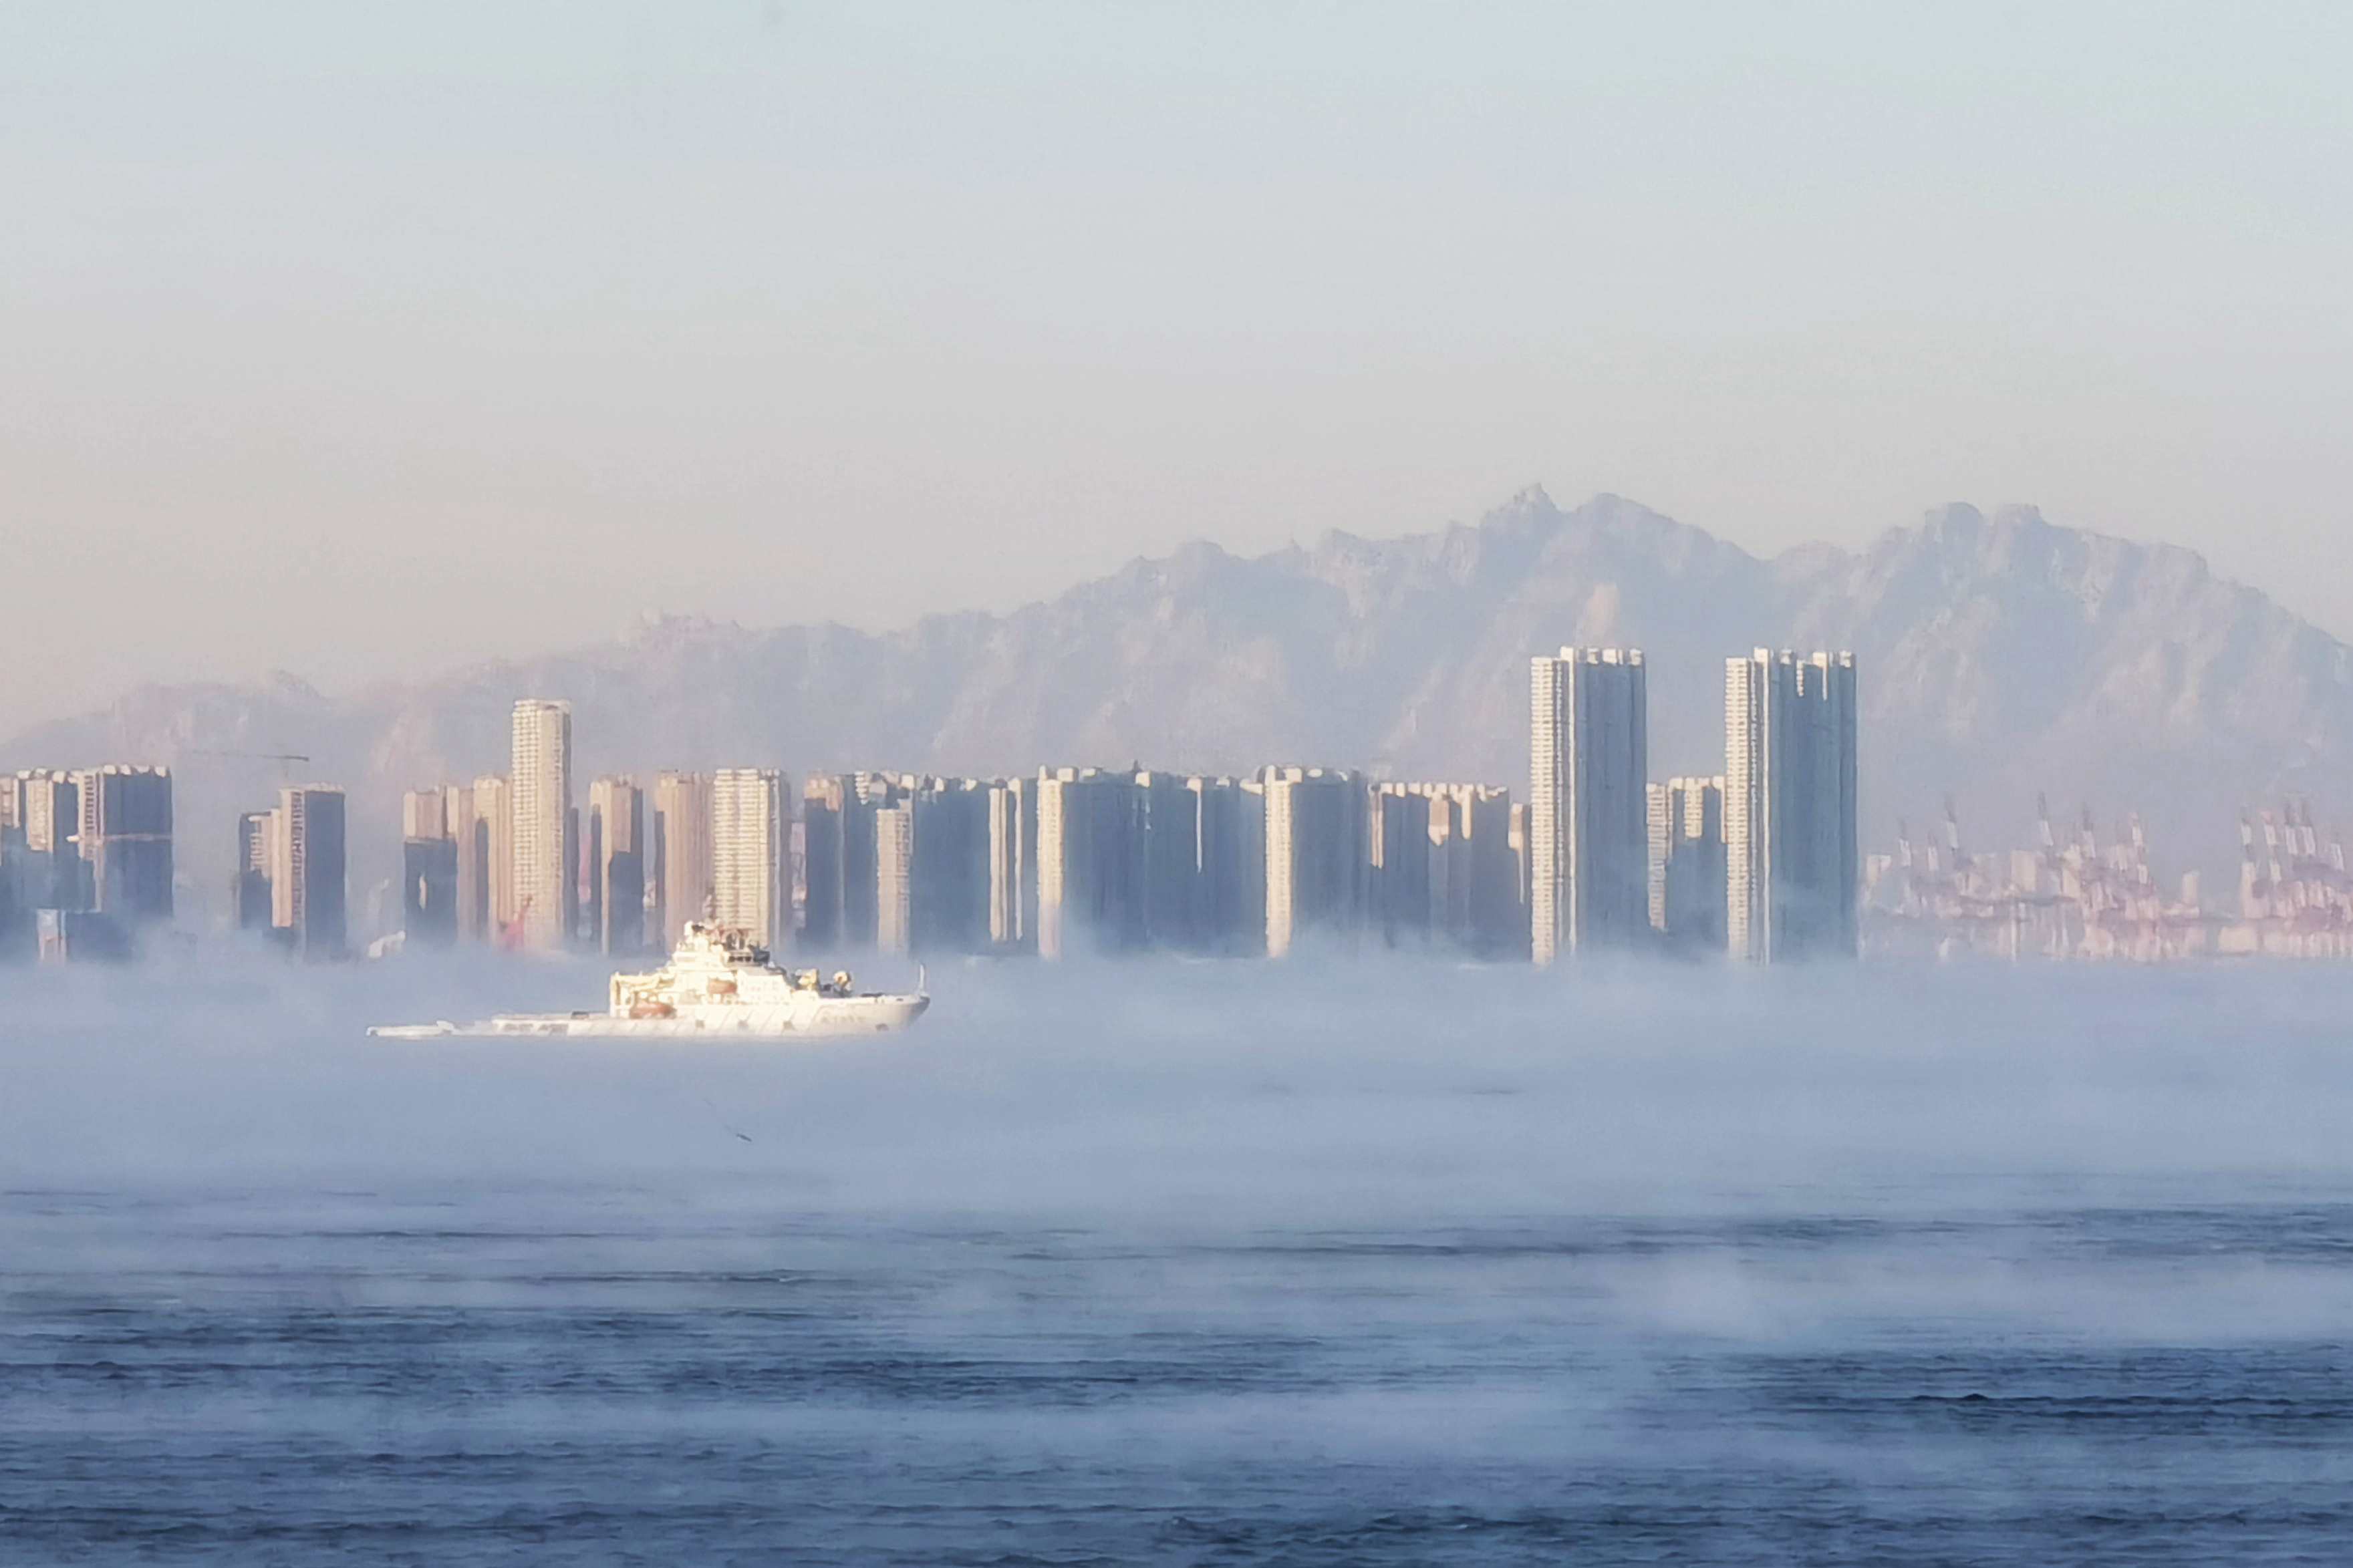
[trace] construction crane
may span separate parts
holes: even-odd
[[[184,748],[185,754],[230,758],[275,761],[280,763],[281,779],[290,778],[290,764],[294,763],[309,763],[311,759],[308,754],[240,750],[201,748]]]

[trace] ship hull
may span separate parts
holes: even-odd
[[[475,1023],[375,1026],[367,1032],[376,1037],[417,1039],[455,1037],[598,1038],[718,1043],[751,1043],[849,1037],[893,1032],[909,1026],[929,1005],[928,995],[811,998],[808,1006],[713,1005],[666,1017],[633,1017],[611,1015],[507,1015]]]

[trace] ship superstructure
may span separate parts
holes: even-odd
[[[456,1036],[615,1037],[653,1038],[784,1038],[870,1034],[903,1028],[928,1008],[929,997],[921,989],[910,994],[859,993],[847,971],[827,977],[817,970],[790,971],[773,964],[769,952],[741,932],[698,922],[687,924],[669,963],[648,973],[615,973],[610,980],[608,1009],[603,1014],[504,1015],[481,1023],[375,1026],[368,1033],[385,1037],[433,1037]]]

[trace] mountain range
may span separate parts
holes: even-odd
[[[1276,761],[1359,767],[1388,775],[1526,784],[1527,656],[1567,643],[1641,647],[1649,664],[1653,774],[1722,771],[1722,658],[1757,646],[1852,648],[1859,663],[1865,849],[1889,847],[1903,818],[1923,832],[1954,798],[1973,846],[2026,842],[2038,793],[2067,817],[2090,805],[2105,832],[2128,810],[2141,816],[2161,866],[2232,876],[2240,811],[2296,791],[2327,815],[2353,806],[2353,650],[2250,587],[2214,576],[2196,553],[2054,526],[2031,508],[1947,506],[1854,552],[1814,544],[1763,558],[1626,500],[1603,495],[1568,510],[1531,489],[1472,524],[1379,542],[1335,531],[1314,544],[1245,559],[1198,542],[1003,616],[952,613],[880,635],[827,624],[761,630],[670,617],[600,645],[329,698],[303,683],[147,685],[101,712],[39,727],[0,745],[0,766],[159,761],[177,767],[182,867],[201,888],[226,887],[237,812],[269,803],[280,770],[237,752],[305,752],[300,771],[352,791],[354,896],[393,872],[399,790],[505,768],[510,703],[522,694],[570,700],[579,773],[724,765],[1000,773],[1062,762],[1237,773]]]

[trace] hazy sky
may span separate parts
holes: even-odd
[[[296,670],[326,686],[606,637],[641,609],[890,626],[935,607],[1009,605],[1193,536],[1254,552],[1337,527],[1379,535],[1470,518],[1531,481],[1566,501],[1614,489],[1762,551],[1816,537],[1853,543],[1945,500],[2036,501],[2056,521],[2189,544],[2344,634],[2353,616],[2353,7],[2337,5],[1631,5],[630,4],[16,4],[0,11],[0,560],[9,643],[0,729],[104,700],[127,679]]]

